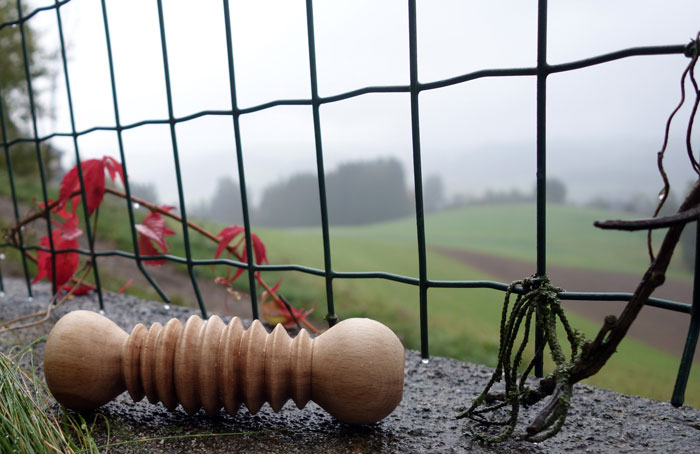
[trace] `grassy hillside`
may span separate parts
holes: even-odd
[[[595,220],[618,219],[630,218],[630,213],[625,213],[562,205],[547,205],[547,264],[578,268],[641,273],[647,268],[646,232],[625,232],[603,231],[592,226]],[[426,242],[431,245],[482,252],[493,255],[536,263],[536,215],[535,206],[531,204],[505,205],[478,206],[428,215],[425,220]],[[360,236],[378,238],[394,242],[402,242],[414,248],[416,243],[416,227],[413,218],[371,226],[348,229],[335,229],[334,233],[343,236]],[[691,279],[691,274],[677,258],[671,266],[671,276],[682,279]],[[436,273],[431,273],[429,278],[438,279],[450,278]],[[656,235],[654,244],[658,247],[660,235]]]

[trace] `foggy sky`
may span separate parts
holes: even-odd
[[[580,202],[599,195],[619,198],[639,192],[653,196],[662,185],[656,173],[656,153],[661,146],[665,120],[680,98],[679,79],[688,59],[677,56],[637,57],[548,77],[548,175],[567,181],[571,198]],[[535,77],[483,79],[420,94],[421,149],[425,175],[442,174],[449,193],[481,194],[485,189],[530,191],[535,180]],[[418,57],[420,82],[430,82],[486,68],[532,67],[536,65],[537,2],[517,0],[498,2],[418,0]],[[327,0],[313,2],[320,96],[328,96],[371,85],[405,85],[410,82],[407,1],[349,1]],[[628,47],[687,43],[700,30],[700,1],[577,1],[549,1],[548,62],[553,64],[576,60]],[[305,1],[231,1],[232,32],[239,108],[249,107],[277,99],[310,98]],[[206,110],[231,109],[222,1],[163,2],[175,118]],[[156,3],[133,0],[107,1],[121,125],[168,116]],[[371,94],[320,107],[324,156],[327,171],[344,161],[394,156],[401,160],[412,182],[411,116],[409,94]],[[242,144],[248,187],[256,198],[266,185],[300,171],[316,171],[311,106],[276,107],[241,117]],[[69,56],[69,69],[77,131],[115,123],[100,2],[75,0],[61,8]],[[238,176],[231,117],[208,116],[175,127],[187,200],[201,200],[212,194],[219,176]],[[123,136],[129,175],[137,182],[155,182],[162,202],[174,203],[177,199],[170,129],[166,124],[125,130]],[[55,119],[40,122],[40,135],[71,131],[64,81],[60,70],[53,98],[48,89],[43,96],[55,109]],[[80,157],[119,156],[115,132],[96,132],[79,137]],[[692,177],[683,145],[682,128],[675,128],[667,160],[672,179],[682,185]],[[49,10],[33,18],[47,54],[58,48],[55,12]],[[73,166],[75,155],[71,139],[57,139],[52,142],[64,151],[64,166]]]

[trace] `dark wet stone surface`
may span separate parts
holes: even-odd
[[[109,444],[154,438],[159,440],[118,445],[109,448],[110,453],[152,452],[173,453],[260,452],[271,453],[310,452],[353,453],[376,452],[431,452],[558,453],[581,452],[602,453],[650,452],[700,453],[700,410],[688,407],[674,408],[667,403],[621,394],[584,385],[576,386],[572,409],[561,433],[540,444],[514,440],[492,446],[479,444],[469,436],[467,422],[454,418],[482,389],[493,371],[489,368],[445,358],[432,358],[428,364],[422,364],[418,352],[407,351],[404,399],[394,413],[379,423],[368,426],[350,426],[339,423],[312,402],[300,411],[289,401],[280,413],[275,413],[266,405],[254,416],[243,407],[234,418],[222,412],[213,418],[200,412],[190,417],[180,409],[170,412],[161,405],[151,405],[145,399],[135,404],[126,393],[96,411],[109,421]],[[196,310],[176,306],[166,311],[161,304],[123,295],[105,294],[106,315],[128,332],[137,323],[164,322],[173,317],[184,320]],[[0,297],[0,322],[45,308],[49,299],[48,286],[36,286],[33,300],[28,302],[23,282],[5,279],[5,296]],[[26,344],[47,333],[60,316],[71,310],[82,309],[97,310],[97,297],[88,295],[65,303],[44,324],[11,334],[0,335],[0,351],[7,351],[14,345]],[[98,416],[94,433],[99,444],[107,443],[107,424]],[[538,407],[522,410],[517,433],[521,433],[537,411]],[[37,353],[43,354],[43,344],[38,344]]]

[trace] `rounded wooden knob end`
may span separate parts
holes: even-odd
[[[390,414],[401,401],[403,392],[405,355],[403,346],[397,336],[386,326],[376,321],[365,318],[355,318],[342,321],[322,335],[315,339],[312,364],[312,399],[340,421],[351,424],[369,424],[377,422]]]
[[[127,389],[123,379],[121,364],[121,351],[123,342],[129,336],[122,329],[109,319],[91,311],[78,310],[69,313],[62,317],[51,330],[46,343],[44,357],[44,372],[47,385],[58,402],[71,409],[82,411],[94,409],[110,401]]]

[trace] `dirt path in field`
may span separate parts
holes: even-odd
[[[683,350],[690,320],[689,315],[668,310],[647,306],[641,312],[629,330],[629,335],[670,354],[680,356]],[[640,280],[641,275],[576,269],[566,267],[548,266],[548,274],[552,282],[568,291],[621,292],[633,292]],[[496,280],[508,283],[517,280],[534,273],[536,267],[531,263],[503,258],[481,253],[433,247],[433,250],[492,276]],[[605,316],[610,314],[619,315],[626,303],[607,301],[572,301],[563,301],[565,308],[601,324]],[[667,279],[664,285],[655,292],[653,296],[682,302],[690,302],[692,297],[692,283]],[[700,349],[696,349],[694,361],[700,363]]]

